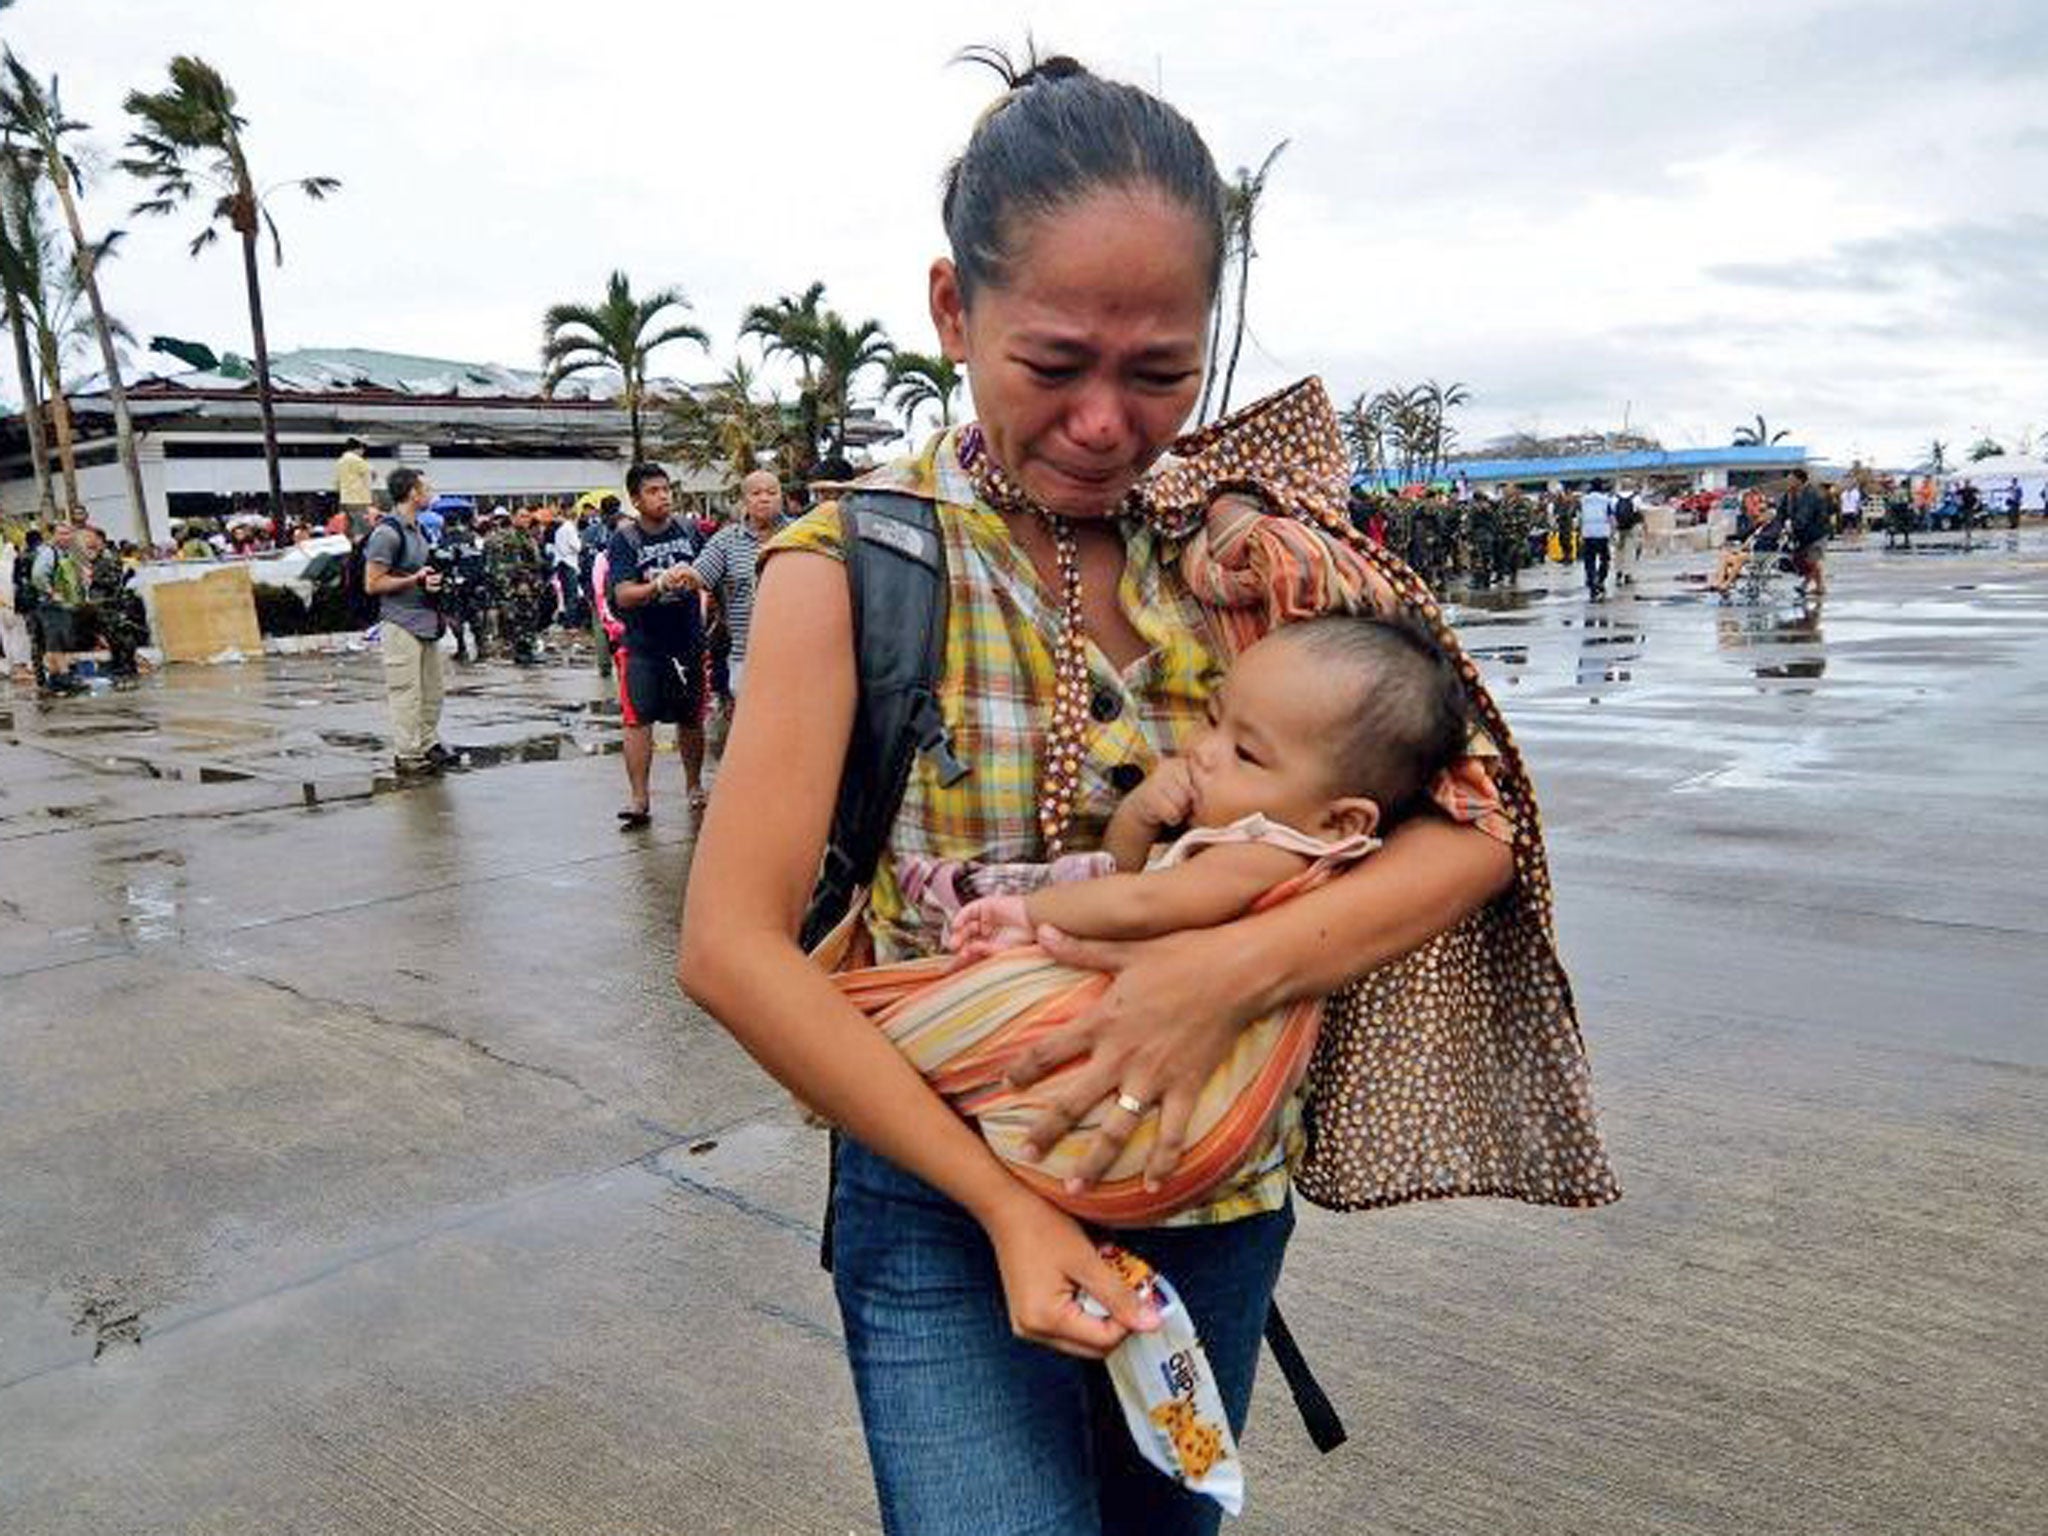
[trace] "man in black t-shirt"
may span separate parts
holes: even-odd
[[[1797,574],[1813,596],[1818,597],[1825,593],[1824,551],[1830,528],[1830,519],[1825,497],[1810,482],[1809,474],[1803,467],[1792,470],[1790,486],[1781,503],[1781,516],[1789,528],[1789,545]]]
[[[699,538],[688,524],[672,515],[672,485],[659,464],[641,463],[630,468],[626,485],[637,516],[614,531],[608,549],[607,599],[626,631],[616,659],[630,802],[617,814],[624,829],[643,827],[651,820],[649,783],[655,722],[674,722],[691,810],[703,806],[705,667],[701,597],[686,581],[689,563],[699,552]]]

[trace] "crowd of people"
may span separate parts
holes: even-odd
[[[114,679],[134,678],[139,669],[138,653],[148,638],[143,605],[131,579],[139,556],[131,545],[115,546],[97,525],[65,521],[48,530],[28,528],[20,547],[0,534],[0,654],[16,683],[31,683],[50,696],[83,692],[97,669],[97,652],[106,651],[108,676]]]
[[[1350,501],[1351,522],[1370,539],[1401,558],[1431,585],[1440,587],[1454,580],[1480,590],[1515,580],[1522,571],[1546,562],[1584,564],[1589,595],[1604,597],[1608,581],[1630,586],[1643,550],[1645,524],[1638,487],[1622,484],[1617,495],[1606,480],[1597,479],[1533,495],[1512,487],[1494,494],[1462,483],[1417,494],[1355,492]]]
[[[518,665],[538,662],[545,628],[592,632],[600,675],[617,679],[629,799],[618,815],[622,829],[637,829],[651,822],[650,778],[656,726],[673,725],[690,808],[704,806],[705,727],[712,706],[730,712],[743,685],[757,557],[791,509],[777,474],[760,469],[743,478],[739,506],[730,521],[678,513],[671,478],[659,464],[641,462],[627,470],[625,506],[612,494],[589,495],[544,533],[531,513],[496,509],[476,519],[452,513],[431,536],[422,523],[433,492],[423,472],[402,465],[387,477],[388,515],[361,520],[360,585],[380,634],[391,717],[395,769],[402,780],[434,776],[458,764],[438,735],[442,682],[441,638],[453,634],[458,661],[497,650]]]

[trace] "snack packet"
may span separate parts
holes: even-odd
[[[1168,1280],[1139,1257],[1108,1243],[1099,1250],[1137,1292],[1152,1297],[1161,1315],[1161,1328],[1149,1333],[1130,1333],[1105,1362],[1134,1443],[1146,1461],[1191,1490],[1212,1498],[1230,1515],[1240,1514],[1245,1493],[1242,1466],[1226,1414],[1192,1318]],[[1084,1292],[1080,1304],[1094,1315],[1107,1316],[1108,1312]]]

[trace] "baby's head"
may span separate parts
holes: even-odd
[[[1330,838],[1385,831],[1425,803],[1433,780],[1467,748],[1468,716],[1465,692],[1455,667],[1427,631],[1410,621],[1339,615],[1290,624],[1267,635],[1240,657],[1209,702],[1211,724],[1186,755],[1195,798],[1194,825],[1219,828],[1256,811],[1310,834]]]

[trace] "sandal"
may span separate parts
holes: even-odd
[[[636,809],[628,808],[617,811],[616,816],[622,831],[636,830],[648,826],[651,822],[651,812],[646,809]]]
[[[689,790],[687,798],[688,807],[693,812],[702,812],[708,804],[709,794],[706,789],[699,787]]]

